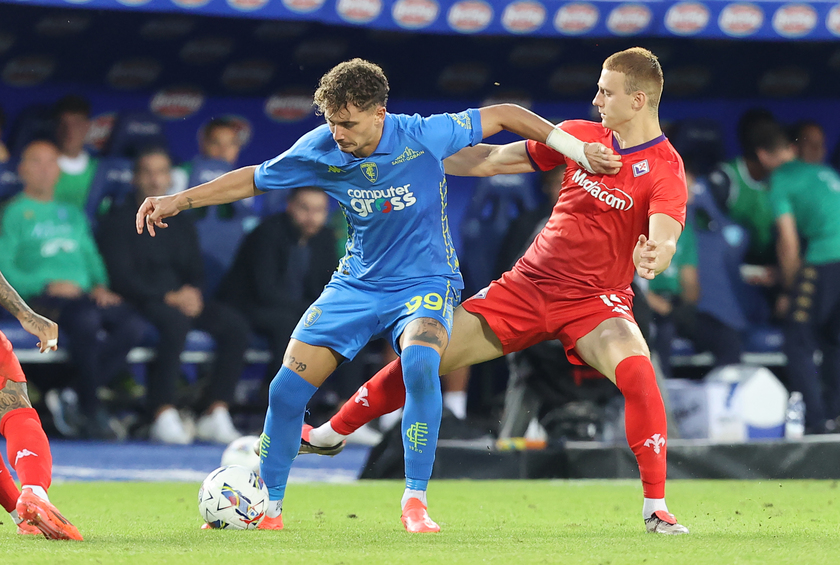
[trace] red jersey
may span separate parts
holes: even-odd
[[[558,280],[571,288],[570,297],[588,296],[596,292],[628,289],[635,272],[632,256],[639,234],[648,235],[649,217],[657,212],[667,214],[684,226],[686,210],[687,190],[682,159],[664,135],[639,146],[626,149],[619,148],[612,131],[595,122],[576,120],[559,124],[563,130],[586,142],[600,142],[622,156],[622,167],[616,176],[591,174],[570,159],[539,142],[527,141],[527,151],[538,170],[549,170],[563,163],[567,165],[559,197],[546,226],[514,267],[535,280]]]

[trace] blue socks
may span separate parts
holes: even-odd
[[[300,435],[307,403],[317,389],[284,365],[272,381],[269,388],[269,404],[260,445],[260,474],[268,487],[270,501],[283,500],[290,469],[293,461],[297,455],[300,444]]]
[[[442,397],[439,374],[441,356],[431,347],[419,345],[411,345],[404,349],[401,356],[403,374],[406,390],[406,398],[401,427],[405,456],[405,472],[407,489],[425,491],[432,472],[442,413]]]

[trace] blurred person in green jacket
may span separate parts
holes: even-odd
[[[126,366],[126,354],[141,342],[147,326],[145,321],[108,288],[107,272],[81,208],[54,200],[54,191],[60,174],[58,148],[49,141],[35,140],[23,150],[18,172],[24,185],[23,192],[12,199],[5,208],[0,226],[0,270],[35,311],[58,322],[62,328],[76,373],[70,384],[77,393],[82,414],[77,418],[65,419],[66,433],[101,439],[118,439],[124,432],[107,413],[97,397],[97,388],[106,384]],[[57,419],[65,418],[63,412]]]

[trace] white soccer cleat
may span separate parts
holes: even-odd
[[[645,520],[647,532],[672,535],[688,534],[689,530],[684,526],[678,523],[675,517],[671,514],[662,510],[658,510]]]

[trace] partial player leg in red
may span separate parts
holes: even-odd
[[[303,427],[299,454],[312,453],[331,456],[340,452],[345,446],[344,440],[364,425],[381,416],[403,407],[406,395],[401,363],[398,358],[381,369],[355,393],[327,423],[314,429],[306,425]]]
[[[357,430],[363,425],[383,415],[404,407],[406,394],[401,362],[398,358],[381,369],[357,391],[330,421],[332,428],[338,433],[346,436],[351,434]]]
[[[52,462],[49,444],[36,411],[31,408],[18,408],[7,413],[0,421],[0,432],[7,440],[7,455],[22,484],[21,494],[16,502],[15,508],[19,518],[32,527],[36,527],[47,539],[63,539],[82,540],[80,533],[48,500],[46,492],[51,483],[51,470]],[[32,533],[30,529],[21,533]]]
[[[688,529],[678,523],[674,517],[668,513],[665,504],[665,486],[667,467],[667,425],[665,409],[651,362],[646,356],[633,356],[625,359],[618,364],[615,371],[617,385],[625,399],[625,430],[628,443],[636,457],[643,485],[645,501],[645,520],[648,531],[652,532],[673,534],[688,533]]]

